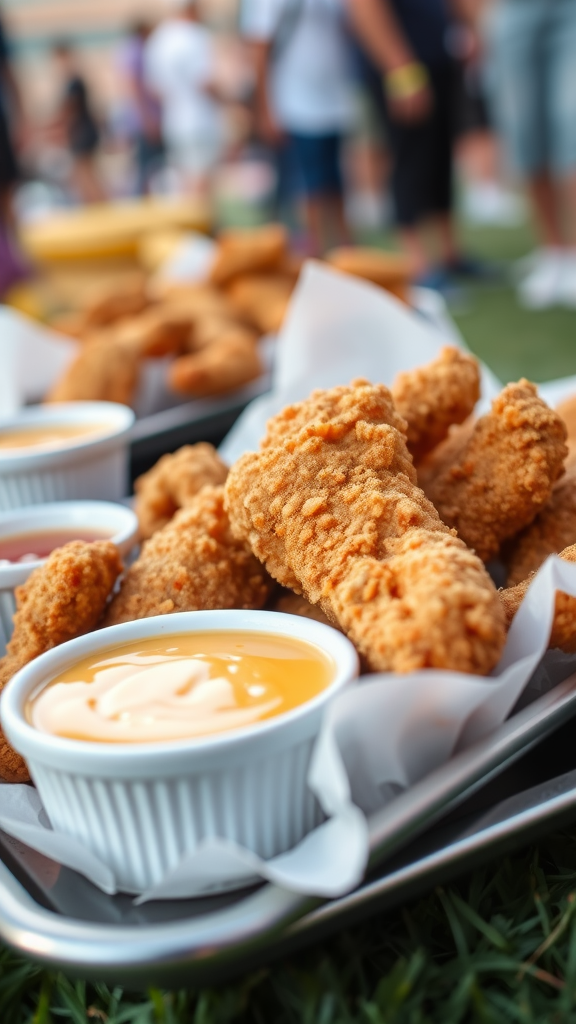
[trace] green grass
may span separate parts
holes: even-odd
[[[507,382],[523,375],[536,381],[543,381],[576,374],[576,312],[562,309],[535,312],[522,309],[518,304],[512,287],[503,284],[499,286],[484,286],[471,289],[463,311],[454,311],[454,318],[471,349],[481,356],[503,382]],[[533,244],[528,230],[483,229],[464,233],[464,239],[474,253],[489,259],[503,261],[506,277],[507,263],[525,254]]]
[[[149,992],[142,996],[71,981],[60,974],[45,972],[5,950],[0,952],[0,1024],[160,1024],[380,1024],[458,1024],[462,1022],[576,1024],[576,830],[551,836],[535,848],[476,872],[398,912],[383,916],[228,987],[196,992]],[[466,309],[455,316],[467,343],[506,381],[524,374],[539,381],[576,372],[576,314],[562,311],[531,314],[517,308],[512,290],[503,286],[471,289]],[[477,231],[467,240],[476,253],[506,261],[518,257],[531,247],[527,231]]]

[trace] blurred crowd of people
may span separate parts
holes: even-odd
[[[232,84],[220,73],[215,32],[203,22],[197,0],[165,0],[165,16],[156,24],[135,22],[118,48],[116,71],[122,84],[123,109],[120,127],[107,127],[82,67],[82,55],[64,40],[52,46],[62,91],[52,121],[40,131],[45,144],[58,142],[68,152],[68,194],[80,202],[100,202],[110,194],[101,167],[102,147],[124,145],[132,163],[131,191],[138,194],[173,189],[209,201],[220,166],[256,158],[273,168],[274,192],[270,214],[288,220],[303,251],[316,255],[330,246],[349,243],[355,228],[353,190],[372,190],[374,219],[388,196],[399,241],[409,259],[415,281],[444,291],[456,278],[484,276],[488,269],[463,250],[455,216],[455,167],[464,178],[463,209],[472,220],[501,225],[517,225],[524,209],[517,188],[523,186],[534,218],[539,246],[520,270],[519,300],[531,309],[563,304],[576,309],[576,3],[572,0],[240,0],[237,31],[243,47],[244,72]],[[8,45],[0,30],[0,216],[3,226],[2,251],[14,251],[10,195],[27,168],[30,135]],[[8,276],[23,272],[16,255]]]

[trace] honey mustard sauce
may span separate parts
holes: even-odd
[[[100,651],[82,660],[51,681],[32,697],[27,706],[28,721],[38,730],[58,736],[102,743],[146,743],[208,736],[243,728],[290,711],[321,693],[335,678],[335,665],[329,655],[315,645],[299,640],[267,633],[208,631],[136,641]]]
[[[11,428],[0,431],[0,453],[4,455],[46,450],[69,446],[81,440],[106,434],[107,430],[105,425],[91,423],[57,424],[45,423],[40,426]]]

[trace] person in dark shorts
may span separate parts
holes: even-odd
[[[260,138],[280,151],[284,175],[302,205],[304,225],[307,232],[307,252],[318,256],[329,246],[349,241],[344,211],[341,151],[345,137],[353,129],[356,119],[354,72],[345,22],[345,0],[244,0],[241,18],[242,33],[252,44],[256,70],[256,118]]]
[[[81,202],[90,203],[104,201],[106,197],[99,173],[96,159],[100,141],[100,134],[96,118],[93,112],[87,83],[76,68],[73,54],[69,45],[63,41],[54,46],[54,55],[61,69],[64,84],[57,121],[63,133],[73,162],[72,177],[72,185]]]
[[[348,0],[349,17],[362,47],[372,66],[371,74],[379,79],[378,88],[370,90],[381,97],[380,108],[392,157],[391,187],[397,224],[403,245],[411,260],[414,278],[418,282],[441,288],[451,274],[473,272],[473,265],[462,256],[456,238],[453,217],[453,150],[457,128],[455,103],[458,92],[458,67],[450,49],[450,35],[456,24],[449,0]],[[474,18],[468,15],[465,0],[461,0],[462,20],[468,22],[471,54],[475,45]],[[437,250],[435,260],[427,251],[422,229],[426,226],[433,229]]]
[[[29,269],[25,260],[20,252],[16,238],[13,202],[14,189],[20,178],[20,171],[14,143],[14,133],[22,136],[24,123],[23,109],[18,83],[11,65],[9,42],[0,16],[0,297],[4,297],[10,288],[28,275]]]

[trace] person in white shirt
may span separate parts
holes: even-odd
[[[253,44],[256,68],[256,115],[260,134],[269,144],[285,147],[285,154],[294,169],[298,189],[303,199],[304,216],[310,239],[310,252],[320,253],[331,231],[333,244],[348,241],[344,212],[341,161],[342,141],[354,126],[357,111],[352,61],[344,20],[343,0],[244,0],[242,11],[242,32]]]
[[[209,189],[210,174],[222,156],[225,140],[223,112],[215,80],[215,62],[214,41],[212,33],[198,21],[198,9],[196,0],[166,0],[170,7],[170,12],[165,20],[156,28],[147,41],[144,56],[144,73],[147,86],[160,102],[163,140],[170,161],[183,175],[189,192],[205,193]]]

